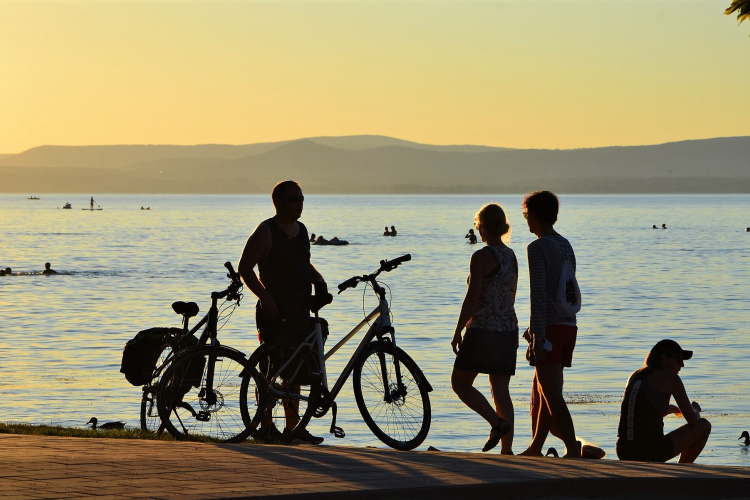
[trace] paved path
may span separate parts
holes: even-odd
[[[572,460],[545,458],[503,457],[498,455],[428,452],[400,452],[384,449],[317,446],[225,445],[160,441],[72,438],[38,436],[0,435],[0,499],[66,498],[111,499],[151,498],[164,499],[204,499],[259,498],[279,500],[296,499],[462,499],[476,500],[514,498],[635,498],[639,500],[673,498],[750,498],[750,469],[737,467],[689,466],[619,462],[615,460]]]

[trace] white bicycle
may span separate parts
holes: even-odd
[[[259,428],[272,423],[282,430],[291,412],[297,424],[284,432],[282,440],[288,442],[294,439],[306,426],[312,417],[321,418],[332,409],[332,420],[330,431],[335,437],[344,438],[345,432],[336,425],[336,398],[349,376],[353,372],[353,389],[360,413],[371,431],[385,444],[399,450],[410,450],[420,445],[428,435],[431,419],[431,408],[428,394],[432,388],[417,364],[397,344],[385,290],[376,279],[381,272],[390,272],[402,263],[411,260],[408,254],[390,261],[382,260],[379,269],[372,274],[353,277],[337,286],[340,293],[363,282],[370,286],[380,303],[353,329],[326,353],[324,349],[324,322],[318,315],[320,309],[332,301],[332,296],[326,291],[316,291],[311,309],[314,314],[314,327],[299,345],[288,341],[281,334],[279,341],[266,341],[249,357],[249,364],[257,369],[265,383],[265,412],[252,432],[257,438]],[[329,389],[325,362],[348,341],[368,324],[369,328],[332,388]],[[248,398],[256,397],[249,384],[242,384],[240,408],[247,408]],[[247,415],[247,421],[253,420],[252,415]]]

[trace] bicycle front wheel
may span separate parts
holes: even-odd
[[[242,353],[225,347],[217,347],[214,368],[214,379],[211,389],[207,385],[207,371],[210,361],[211,346],[202,346],[187,351],[183,354],[176,357],[162,376],[157,393],[158,412],[165,427],[174,437],[181,440],[193,437],[207,437],[212,440],[223,442],[242,442],[248,437],[254,424],[253,420],[258,420],[260,407],[255,402],[262,403],[263,393],[258,398],[247,401],[251,408],[241,409],[240,395],[243,384],[249,387],[256,387],[260,381],[257,373],[247,362]],[[247,421],[243,418],[243,414],[249,416]]]
[[[429,431],[431,419],[431,408],[428,394],[429,390],[418,367],[403,351],[386,342],[375,342],[366,347],[358,359],[354,369],[353,386],[356,401],[362,416],[368,426],[378,439],[390,447],[400,450],[412,450],[423,442]],[[397,364],[400,375],[400,383],[397,376]]]
[[[143,432],[155,433],[160,434],[164,428],[158,414],[157,397],[158,383],[166,367],[164,365],[172,353],[173,349],[171,344],[166,344],[162,346],[151,381],[143,390],[140,415],[140,425]]]

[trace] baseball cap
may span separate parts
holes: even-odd
[[[664,354],[665,355],[681,354],[683,360],[690,360],[693,354],[693,351],[685,350],[675,341],[670,339],[662,339],[651,349],[651,353],[658,355]]]

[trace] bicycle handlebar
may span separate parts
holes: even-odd
[[[386,260],[381,260],[379,269],[375,272],[369,275],[359,276],[355,276],[338,285],[339,294],[349,288],[355,288],[359,282],[368,281],[372,282],[383,271],[388,272],[392,271],[402,263],[411,260],[411,254],[407,254],[390,261]]]
[[[231,262],[227,261],[224,265],[226,269],[227,269],[229,273],[227,277],[228,277],[236,284],[241,284],[241,280],[239,275],[234,269]]]
[[[220,292],[212,292],[212,298],[221,299],[226,297],[230,300],[236,300],[239,302],[241,296],[239,292],[242,287],[242,282],[240,276],[234,269],[230,261],[226,261],[224,266],[228,271],[227,277],[231,280],[231,284],[224,290]]]

